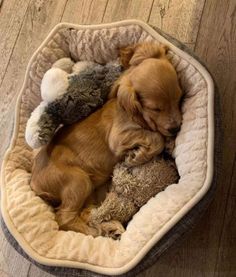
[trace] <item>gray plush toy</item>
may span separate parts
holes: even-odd
[[[27,123],[25,136],[28,144],[33,148],[37,148],[43,145],[48,144],[59,126],[73,123],[82,119],[89,115],[104,103],[110,90],[112,84],[121,75],[121,65],[116,62],[111,62],[105,65],[104,66],[93,62],[79,62],[75,63],[69,58],[62,58],[53,64],[52,68],[47,71],[42,79],[41,90],[42,101],[38,107],[33,111]]]

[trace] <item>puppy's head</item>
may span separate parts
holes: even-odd
[[[142,43],[140,44],[133,45],[123,48],[119,50],[121,65],[122,63],[123,67],[127,69],[127,68],[131,66],[135,66],[139,64],[143,61],[148,58],[161,58],[166,57],[167,52],[169,48],[165,45],[161,46],[155,43]]]
[[[121,50],[121,61],[127,70],[121,78],[115,84],[111,93],[113,97],[117,94],[118,102],[126,111],[132,115],[134,120],[144,127],[148,128],[154,131],[158,131],[167,136],[175,135],[179,131],[182,119],[180,109],[180,101],[182,96],[182,92],[179,86],[176,72],[166,56],[168,49],[167,47],[158,45],[154,43],[146,43],[133,46],[130,46]]]

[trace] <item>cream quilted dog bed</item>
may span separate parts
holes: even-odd
[[[1,206],[3,218],[8,229],[26,253],[37,262],[44,265],[87,269],[101,274],[116,275],[125,273],[132,269],[145,255],[186,213],[192,209],[207,192],[211,184],[213,172],[213,96],[214,89],[212,79],[204,67],[195,59],[172,44],[145,23],[135,20],[129,20],[110,24],[85,26],[63,23],[56,26],[31,58],[27,70],[23,87],[18,98],[16,110],[14,131],[11,144],[5,156],[1,173],[2,180],[1,185],[2,193]],[[78,233],[72,232],[59,231],[52,208],[34,194],[29,185],[32,157],[32,152],[25,142],[24,135],[26,123],[32,111],[40,101],[40,83],[44,74],[57,59],[70,56],[75,60],[90,60],[100,63],[107,62],[116,58],[118,47],[143,41],[151,41],[155,40],[169,45],[171,60],[176,69],[182,87],[187,94],[183,106],[183,122],[181,130],[176,140],[176,147],[174,153],[180,177],[179,183],[170,185],[167,189],[149,200],[132,219],[120,241],[115,241],[110,238],[100,237],[95,238]]]

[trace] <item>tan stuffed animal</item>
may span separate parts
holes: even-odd
[[[164,189],[169,185],[177,182],[179,178],[178,172],[173,158],[169,155],[161,155],[149,162],[145,164],[131,168],[127,167],[124,163],[120,163],[114,168],[112,181],[109,192],[100,207],[90,210],[90,215],[87,222],[91,227],[95,227],[97,229],[103,230],[101,234],[116,239],[120,238],[121,234],[125,231],[124,227],[136,212],[151,198]]]

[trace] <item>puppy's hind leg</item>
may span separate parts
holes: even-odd
[[[81,208],[83,207],[85,201],[92,192],[92,184],[90,179],[88,175],[83,171],[79,169],[72,169],[67,171],[68,178],[64,188],[61,194],[61,204],[58,208],[56,214],[56,219],[59,225],[60,229],[65,230],[70,230],[83,233],[88,235],[99,236],[99,231],[94,228],[89,227],[79,216]]]

